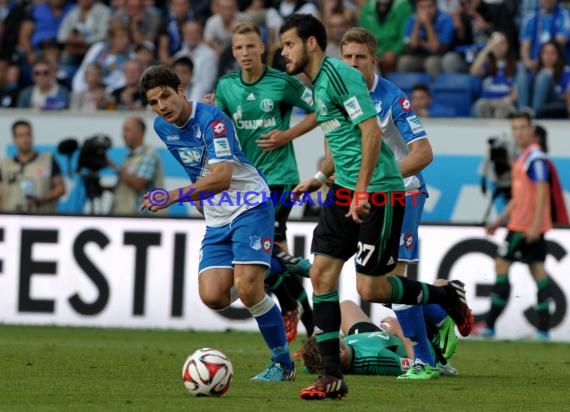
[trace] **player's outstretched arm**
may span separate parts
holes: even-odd
[[[302,121],[298,123],[294,126],[286,130],[273,130],[265,134],[261,135],[257,143],[260,148],[267,151],[274,150],[286,144],[303,135],[317,126],[316,116],[313,112],[305,117]]]

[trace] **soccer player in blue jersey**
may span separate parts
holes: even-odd
[[[154,129],[171,154],[184,168],[191,181],[190,185],[170,191],[159,199],[147,194],[141,208],[156,211],[183,201],[201,203],[206,221],[206,232],[201,246],[199,268],[199,292],[202,302],[216,311],[231,305],[231,290],[234,286],[238,296],[258,323],[259,329],[271,352],[271,362],[267,368],[251,380],[258,381],[290,381],[295,379],[295,369],[290,355],[280,311],[274,301],[264,291],[264,273],[270,265],[274,230],[274,211],[267,184],[258,171],[242,153],[230,118],[213,106],[186,100],[179,78],[173,70],[165,66],[152,66],[143,73],[139,85],[141,92],[154,112],[158,115],[154,123]],[[247,191],[247,200],[238,201],[238,197],[244,197]]]
[[[376,109],[379,122],[383,130],[383,140],[391,149],[399,163],[407,194],[403,223],[401,230],[397,265],[391,273],[400,276],[405,276],[408,264],[419,262],[418,228],[428,192],[421,172],[432,160],[433,156],[427,133],[404,92],[391,82],[374,73],[375,64],[376,37],[364,28],[350,28],[343,36],[340,43],[342,60],[357,69],[364,75],[371,97]],[[457,339],[454,332],[455,323],[439,305],[408,305],[394,304],[392,306],[404,331],[404,335],[414,340],[416,358],[422,361],[416,368],[410,369],[405,376],[410,379],[430,379],[437,378],[436,360],[432,355],[431,345],[428,340],[424,320],[423,310],[436,312],[442,336],[439,340],[444,357],[449,359],[455,350]]]

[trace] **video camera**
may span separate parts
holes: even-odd
[[[509,151],[509,144],[506,140],[493,136],[488,139],[487,141],[490,147],[489,152],[489,159],[493,166],[493,170],[496,176],[496,180],[499,181],[505,174],[510,173],[511,167]]]
[[[105,189],[100,183],[99,171],[107,167],[107,160],[106,153],[112,146],[112,141],[109,136],[102,134],[96,134],[86,139],[80,149],[77,164],[76,173],[81,177],[85,187],[88,199],[91,200],[101,196]],[[73,138],[69,138],[59,142],[58,149],[59,153],[68,157],[68,163],[71,163],[72,156],[79,147],[77,140]],[[67,169],[71,172],[71,166]]]

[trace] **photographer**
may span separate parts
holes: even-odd
[[[143,195],[152,188],[164,186],[162,165],[159,157],[154,149],[143,144],[146,127],[143,119],[139,117],[128,117],[123,123],[123,138],[126,145],[130,150],[124,165],[120,167],[109,159],[107,164],[118,173],[118,181],[115,191],[111,214],[128,215],[138,214],[138,207],[143,201]]]
[[[481,191],[483,195],[487,195],[487,179],[489,178],[493,184],[494,188],[491,194],[491,199],[483,218],[484,223],[487,221],[493,205],[498,198],[503,198],[505,205],[511,198],[511,187],[512,181],[511,168],[513,153],[512,145],[504,139],[497,137],[490,137],[487,141],[489,146],[487,154],[482,167],[481,178]]]
[[[65,194],[65,188],[60,168],[51,153],[36,153],[33,148],[33,136],[31,124],[26,120],[18,120],[12,124],[13,141],[19,152],[12,158],[7,158],[2,161],[0,171],[0,209],[9,212],[35,212],[52,213],[56,211],[58,199]]]

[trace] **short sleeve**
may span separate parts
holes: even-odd
[[[224,116],[211,116],[203,129],[203,134],[204,140],[207,146],[208,160],[209,165],[214,163],[233,161],[234,153],[237,144],[235,135],[233,131],[233,126],[228,118]]]

